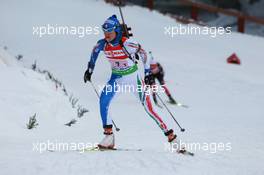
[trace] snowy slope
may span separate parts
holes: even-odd
[[[32,1],[5,0],[0,2],[0,26],[5,26],[0,28],[0,44],[8,46],[13,53],[23,53],[25,63],[31,64],[36,58],[40,65],[49,69],[63,81],[67,87],[79,97],[82,104],[86,104],[91,111],[75,125],[70,128],[63,126],[64,120],[71,119],[71,113],[63,102],[60,106],[66,108],[56,113],[59,96],[49,84],[40,81],[44,78],[30,71],[18,68],[6,67],[0,62],[1,99],[0,104],[1,120],[8,124],[1,128],[0,140],[1,146],[0,155],[0,167],[3,174],[15,174],[23,172],[23,174],[194,174],[263,174],[264,170],[262,165],[264,154],[263,103],[264,105],[263,51],[264,39],[235,33],[219,37],[183,35],[172,38],[164,34],[164,27],[180,25],[170,18],[138,7],[124,7],[124,14],[128,23],[132,26],[135,39],[141,43],[146,50],[152,50],[154,55],[165,67],[167,83],[176,99],[180,102],[188,104],[190,108],[186,109],[169,106],[179,121],[186,129],[186,133],[180,133],[164,109],[157,109],[170,124],[184,141],[201,143],[206,142],[230,142],[232,146],[232,151],[219,151],[213,154],[208,151],[198,150],[195,157],[186,157],[172,154],[164,149],[165,138],[156,125],[145,113],[141,106],[132,95],[128,94],[120,96],[113,101],[112,110],[113,118],[122,130],[116,134],[117,146],[127,148],[142,148],[143,152],[95,152],[84,154],[73,152],[45,152],[41,154],[32,150],[32,143],[40,141],[84,142],[94,143],[99,141],[103,137],[97,99],[89,84],[84,84],[82,79],[91,50],[98,39],[102,37],[101,30],[99,35],[91,35],[81,38],[74,36],[45,36],[41,38],[32,35],[32,26],[51,24],[64,25],[71,25],[100,26],[106,18],[114,13],[118,14],[118,9],[101,1],[63,0]],[[102,53],[96,66],[93,78],[96,85],[103,85],[109,77],[110,68]],[[41,127],[31,132],[23,128],[25,121],[36,111],[40,112],[39,121]],[[227,65],[225,59],[235,51],[242,61],[242,66]],[[32,97],[32,107],[28,107],[26,100]],[[17,106],[18,111],[10,113],[11,106]],[[37,101],[41,98],[46,102],[40,106]],[[24,114],[25,119],[17,118],[18,114]],[[54,115],[58,117],[54,123]],[[24,84],[22,89],[17,88]],[[34,96],[39,93],[43,95]],[[8,90],[9,94],[4,92]]]
[[[44,133],[59,128],[65,128],[64,124],[76,116],[76,112],[72,109],[71,105],[68,101],[68,98],[63,94],[61,90],[57,89],[54,84],[43,75],[22,66],[17,62],[15,58],[11,56],[5,51],[1,49],[0,52],[0,60],[5,60],[4,64],[0,62],[1,70],[1,92],[0,90],[1,98],[0,102],[1,108],[1,120],[6,127],[1,127],[1,136],[25,137],[30,131],[25,130],[30,116],[33,116],[36,112],[36,117],[39,124],[37,132]],[[6,132],[7,129],[14,132]]]

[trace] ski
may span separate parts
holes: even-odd
[[[169,101],[167,102],[173,105],[174,105],[185,108],[189,108],[190,107],[184,104],[178,103],[180,102],[173,103]]]
[[[182,150],[178,151],[178,153],[183,155],[194,156],[194,153],[190,152],[186,150]]]
[[[105,148],[93,147],[89,147],[91,148],[80,149],[74,150],[72,150],[69,152],[73,151],[77,151],[79,153],[97,152],[103,152],[112,151],[116,151],[133,152],[139,152],[143,151],[142,149],[138,148]],[[192,156],[194,156],[194,153],[184,150],[179,151],[177,153],[181,155]],[[59,151],[53,150],[47,149],[48,152],[61,152]],[[68,152],[70,151],[65,151]]]
[[[137,149],[129,148],[105,148],[94,147],[90,148],[87,148],[83,150],[78,150],[81,152],[85,152],[100,151],[142,151],[142,149],[135,148]],[[194,153],[184,150],[180,151],[177,153],[184,155],[194,156]]]
[[[105,148],[94,147],[90,148],[87,148],[83,150],[78,150],[84,152],[101,151],[142,151],[142,149],[135,148],[137,149],[129,148]]]
[[[128,151],[137,152],[142,151],[142,149],[135,148],[137,149],[129,148],[113,148],[109,149],[111,148],[104,149],[106,148],[93,147],[89,147],[91,148],[80,149],[72,150],[60,151],[49,149],[46,150],[46,151],[55,153],[56,152],[74,152],[76,151],[80,153],[91,152],[106,151],[125,151],[130,152]]]
[[[176,105],[184,108],[189,108],[189,106],[182,104],[177,102]]]

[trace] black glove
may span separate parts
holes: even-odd
[[[91,76],[93,72],[91,68],[88,68],[85,72],[84,76],[84,80],[85,84],[87,81],[91,81]]]
[[[146,75],[144,79],[145,83],[145,85],[151,85],[155,84],[155,80],[153,75],[151,73],[147,75]]]

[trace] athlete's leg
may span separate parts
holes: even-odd
[[[165,83],[164,76],[165,75],[160,73],[158,74],[157,74],[156,78],[157,78],[162,87],[165,91],[165,92],[169,99],[170,103],[175,104],[176,104],[176,102],[172,96],[170,92]]]
[[[118,85],[116,81],[122,77],[112,74],[112,75],[106,86],[104,88],[100,96],[100,110],[102,122],[104,130],[104,134],[105,136],[102,140],[98,145],[99,148],[105,148],[109,149],[114,148],[115,144],[115,138],[112,129],[112,120],[109,114],[109,107],[111,102],[114,97],[118,92],[116,91],[117,85]]]
[[[163,89],[164,89],[167,96],[171,96],[171,95],[167,87],[166,86],[164,79],[164,75],[159,73],[159,74],[156,75],[156,77]]]
[[[112,120],[110,115],[109,114],[109,107],[111,102],[114,97],[118,92],[116,92],[117,83],[116,80],[122,77],[114,74],[113,73],[110,79],[104,88],[100,96],[100,111],[102,122],[103,127],[106,128],[112,128]]]
[[[150,94],[152,93],[148,92],[145,92],[144,87],[144,83],[137,73],[138,72],[136,72],[131,75],[129,75],[130,79],[130,80],[128,83],[132,86],[134,86],[136,90],[135,89],[134,93],[138,99],[139,99],[148,115],[154,120],[164,133],[165,135],[168,131],[167,125],[163,122],[163,121],[161,117],[157,114],[153,108],[151,101]]]

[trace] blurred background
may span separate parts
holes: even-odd
[[[146,7],[152,10],[156,10],[164,14],[170,15],[179,21],[186,23],[197,23],[201,25],[215,26],[219,27],[222,26],[226,27],[231,26],[234,31],[238,31],[244,33],[262,36],[264,36],[264,0],[192,0],[194,1],[188,0],[122,0],[122,5],[136,5]],[[115,3],[117,0],[104,0],[110,3]]]

